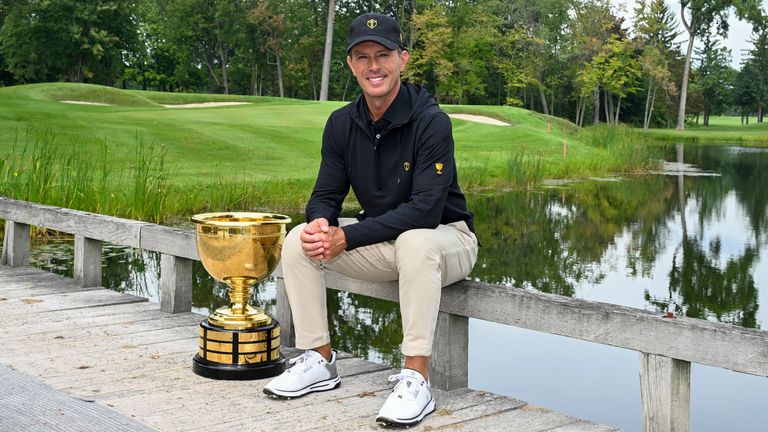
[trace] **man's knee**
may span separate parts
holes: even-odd
[[[395,243],[396,251],[396,258],[399,269],[403,266],[422,266],[430,262],[439,263],[440,253],[438,242],[434,241],[435,230],[429,229],[416,229],[403,232],[397,239]]]

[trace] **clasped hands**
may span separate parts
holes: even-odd
[[[314,260],[330,260],[341,254],[345,250],[347,245],[345,233],[341,228],[329,225],[328,221],[324,218],[318,218],[308,223],[300,234],[300,238],[303,250],[306,256]]]

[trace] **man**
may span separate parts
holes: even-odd
[[[400,76],[410,56],[402,47],[399,25],[390,16],[366,13],[352,21],[348,37],[347,63],[364,93],[357,100],[331,114],[323,134],[320,169],[313,192],[306,208],[307,223],[297,226],[286,237],[282,253],[282,267],[296,332],[296,346],[307,351],[291,362],[294,366],[265,385],[264,392],[271,397],[294,398],[311,392],[335,389],[340,383],[328,330],[323,270],[329,269],[353,278],[374,281],[398,280],[404,337],[401,349],[406,359],[402,372],[389,378],[397,383],[376,418],[380,424],[394,426],[413,426],[434,410],[435,402],[429,387],[428,370],[442,287],[463,279],[469,274],[477,258],[477,240],[473,232],[472,217],[458,184],[450,120],[423,87],[401,83]],[[356,218],[339,218],[342,204],[351,186],[363,210]]]

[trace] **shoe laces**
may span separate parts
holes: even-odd
[[[289,364],[294,365],[288,369],[288,372],[299,372],[303,373],[311,369],[320,362],[315,359],[316,355],[308,350],[297,357],[288,360]]]
[[[393,390],[393,392],[397,398],[409,400],[416,400],[417,397],[422,387],[419,379],[410,375],[400,373],[393,375],[388,377],[388,382],[397,382]]]

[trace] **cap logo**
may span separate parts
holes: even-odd
[[[369,19],[366,24],[370,29],[374,29],[377,25],[378,24],[377,20],[373,19]]]

